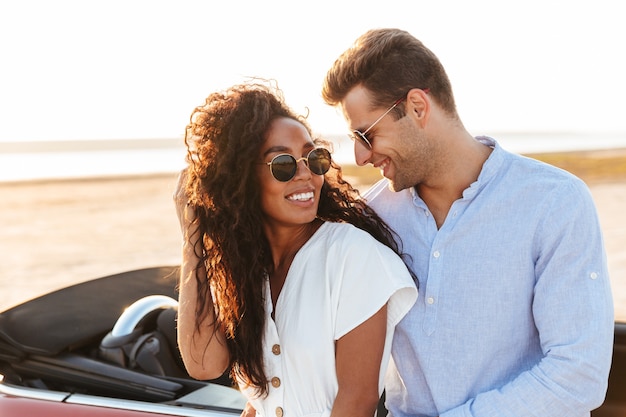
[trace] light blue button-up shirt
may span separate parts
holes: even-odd
[[[427,207],[413,188],[395,193],[388,189],[386,179],[380,182],[365,194],[369,203],[400,236],[404,252],[410,254],[408,264],[418,277],[420,295],[417,303],[397,327],[393,347],[393,363],[386,381],[387,406],[392,416],[471,416],[476,417],[585,416],[604,401],[612,352],[613,334],[613,306],[603,241],[595,207],[588,189],[582,181],[564,171],[532,159],[506,152],[492,139],[480,136],[480,141],[494,148],[479,177],[451,207],[444,223],[439,230]]]

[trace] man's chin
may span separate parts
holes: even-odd
[[[404,186],[400,183],[391,179],[387,179],[388,181],[388,187],[391,191],[396,192],[402,191],[404,189],[409,188],[406,186]]]

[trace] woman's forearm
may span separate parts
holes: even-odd
[[[183,246],[179,293],[178,328],[178,343],[182,358],[189,375],[194,378],[203,380],[216,378],[222,375],[229,364],[229,355],[224,334],[216,325],[212,298],[209,291],[202,295],[207,297],[200,321],[197,326],[196,311],[198,307],[198,298],[196,273],[203,278],[207,276],[203,268],[196,270],[198,259],[191,244],[187,240]]]
[[[224,334],[220,329],[216,328],[214,307],[210,291],[206,291],[202,296],[206,298],[203,309],[202,314],[197,315],[198,305],[198,279],[206,279],[206,270],[200,265],[201,235],[195,222],[196,216],[194,208],[188,204],[188,198],[185,192],[186,171],[181,171],[173,197],[183,239],[182,257],[179,287],[179,301],[177,333],[179,349],[187,371],[194,378],[203,380],[216,378],[222,375],[229,363],[229,355]]]
[[[331,417],[372,417],[376,410],[379,398],[378,388],[380,368],[383,355],[387,322],[387,309],[385,305],[376,313],[360,325],[339,339],[336,344],[336,364],[338,384],[338,392],[331,413]]]

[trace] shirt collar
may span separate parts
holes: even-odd
[[[495,139],[487,136],[478,136],[474,138],[483,144],[492,148],[493,150],[485,162],[476,181],[469,186],[463,193],[463,199],[471,199],[493,179],[501,168],[505,159],[505,153],[504,151]],[[411,187],[410,191],[413,198],[419,198],[415,187]]]

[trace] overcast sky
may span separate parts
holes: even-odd
[[[535,0],[512,2],[492,0],[410,1],[321,0],[309,1],[261,1],[55,0],[50,1],[4,0],[0,3],[0,141],[20,140],[180,137],[191,112],[210,92],[254,76],[276,79],[290,105],[303,114],[309,108],[312,127],[321,133],[343,133],[346,127],[340,113],[324,104],[320,97],[321,80],[336,57],[367,29],[378,27],[397,27],[410,31],[439,56],[451,79],[461,117],[472,134],[508,131],[626,132],[626,30],[619,0],[595,2]]]

